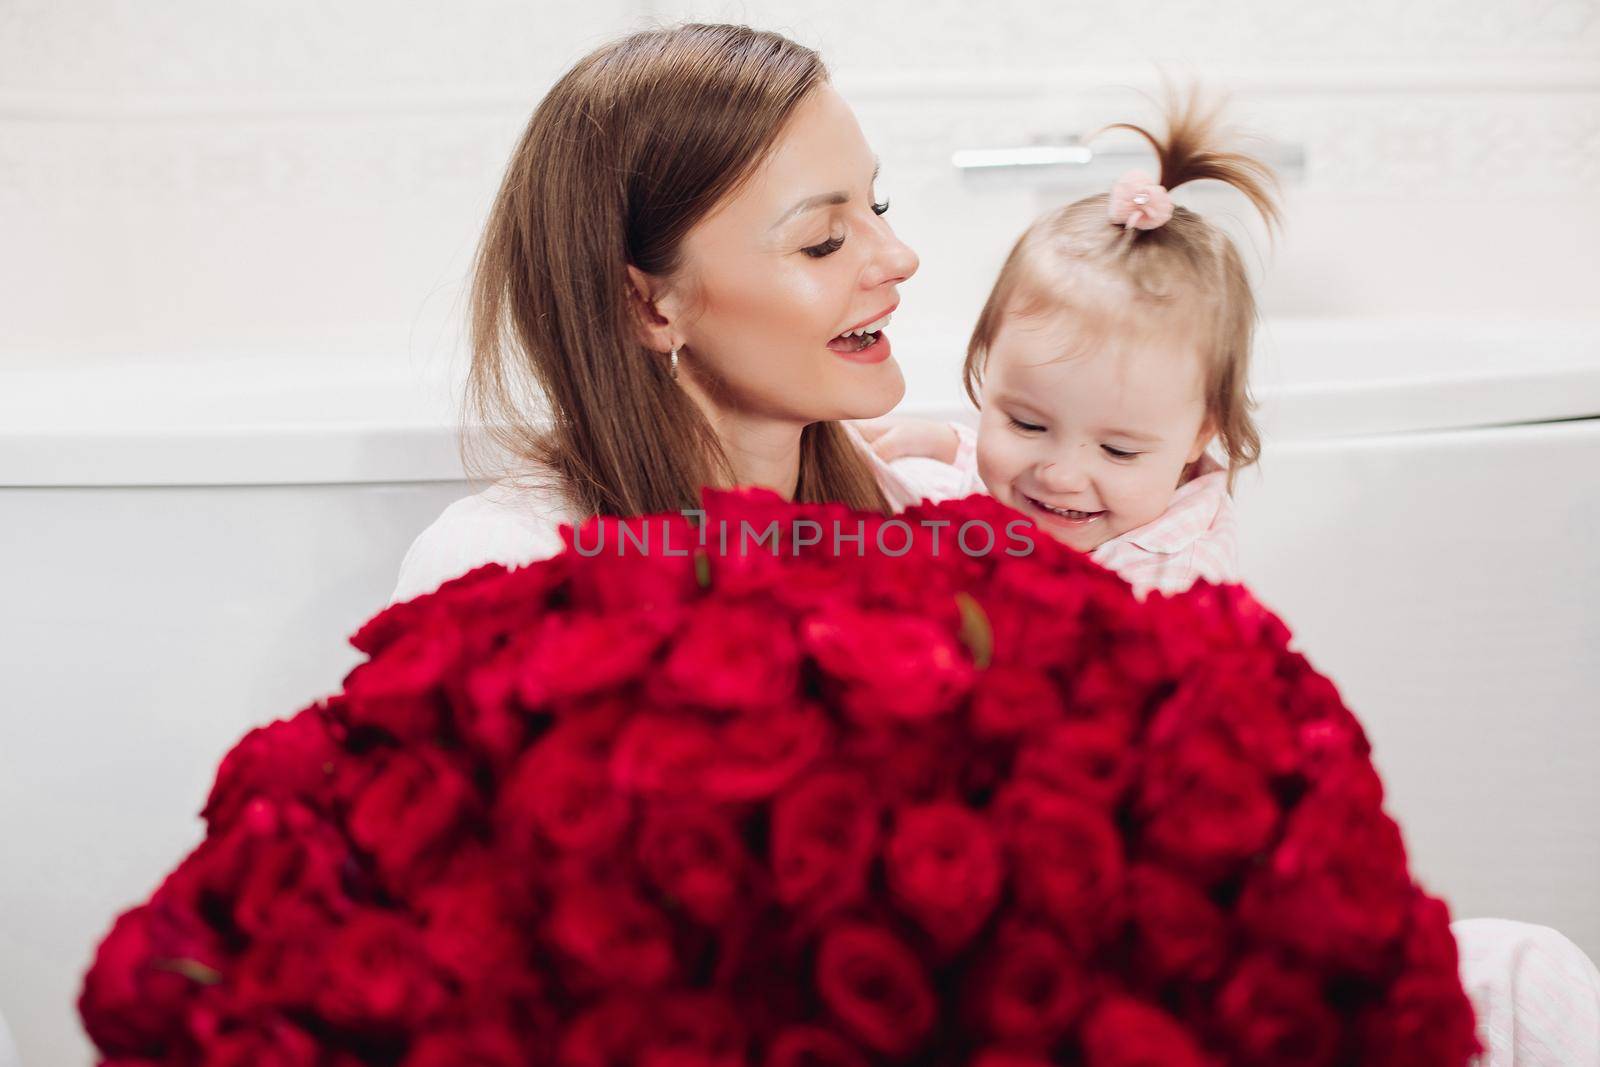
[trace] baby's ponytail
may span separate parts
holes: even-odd
[[[1169,191],[1196,180],[1213,180],[1229,185],[1243,194],[1261,215],[1271,233],[1281,229],[1282,217],[1276,194],[1277,175],[1265,161],[1229,143],[1229,135],[1221,120],[1226,101],[1219,98],[1208,102],[1197,87],[1181,94],[1169,89],[1164,107],[1166,124],[1165,137],[1158,137],[1143,127],[1129,123],[1111,123],[1095,134],[1118,128],[1137,134],[1152,146],[1159,162],[1159,184]]]

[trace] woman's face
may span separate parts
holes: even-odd
[[[717,408],[752,417],[798,423],[875,417],[891,410],[904,394],[904,381],[884,333],[866,348],[862,337],[840,338],[845,332],[883,321],[899,304],[898,286],[918,270],[918,256],[894,235],[873,188],[877,163],[848,104],[825,83],[800,104],[766,162],[747,181],[693,228],[684,243],[682,267],[659,307],[672,322],[674,338],[687,349],[679,355],[697,390]]]

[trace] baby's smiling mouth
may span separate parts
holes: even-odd
[[[1029,503],[1041,510],[1065,519],[1076,522],[1087,522],[1105,514],[1105,510],[1093,511],[1082,511],[1051,506],[1026,494],[1021,494]]]

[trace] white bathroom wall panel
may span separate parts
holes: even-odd
[[[576,57],[614,32],[680,17],[733,18],[783,30],[821,48],[883,162],[895,227],[923,256],[901,317],[927,330],[965,332],[1010,241],[1039,209],[1104,187],[1107,180],[964,180],[949,163],[952,151],[1084,134],[1110,120],[1150,121],[1157,66],[1232,90],[1237,119],[1270,141],[1304,150],[1305,171],[1287,184],[1287,229],[1273,246],[1237,200],[1189,189],[1179,199],[1229,221],[1246,243],[1268,315],[1592,315],[1600,253],[1600,9],[1595,0],[1278,4],[881,3],[597,4],[293,4],[254,9],[187,1],[167,5],[14,0],[0,9],[0,292],[8,295],[0,361],[258,351],[286,345],[329,352],[419,351],[452,359],[459,350],[461,278],[508,152],[539,94]]]

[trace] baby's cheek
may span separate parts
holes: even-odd
[[[1004,503],[1013,504],[1010,484],[1020,469],[1019,458],[1003,445],[995,442],[992,435],[980,436],[976,452],[977,466],[979,475],[992,496]]]
[[[1164,476],[1146,471],[1118,486],[1117,499],[1110,503],[1118,533],[1134,529],[1158,518],[1165,511],[1173,492],[1165,487]]]

